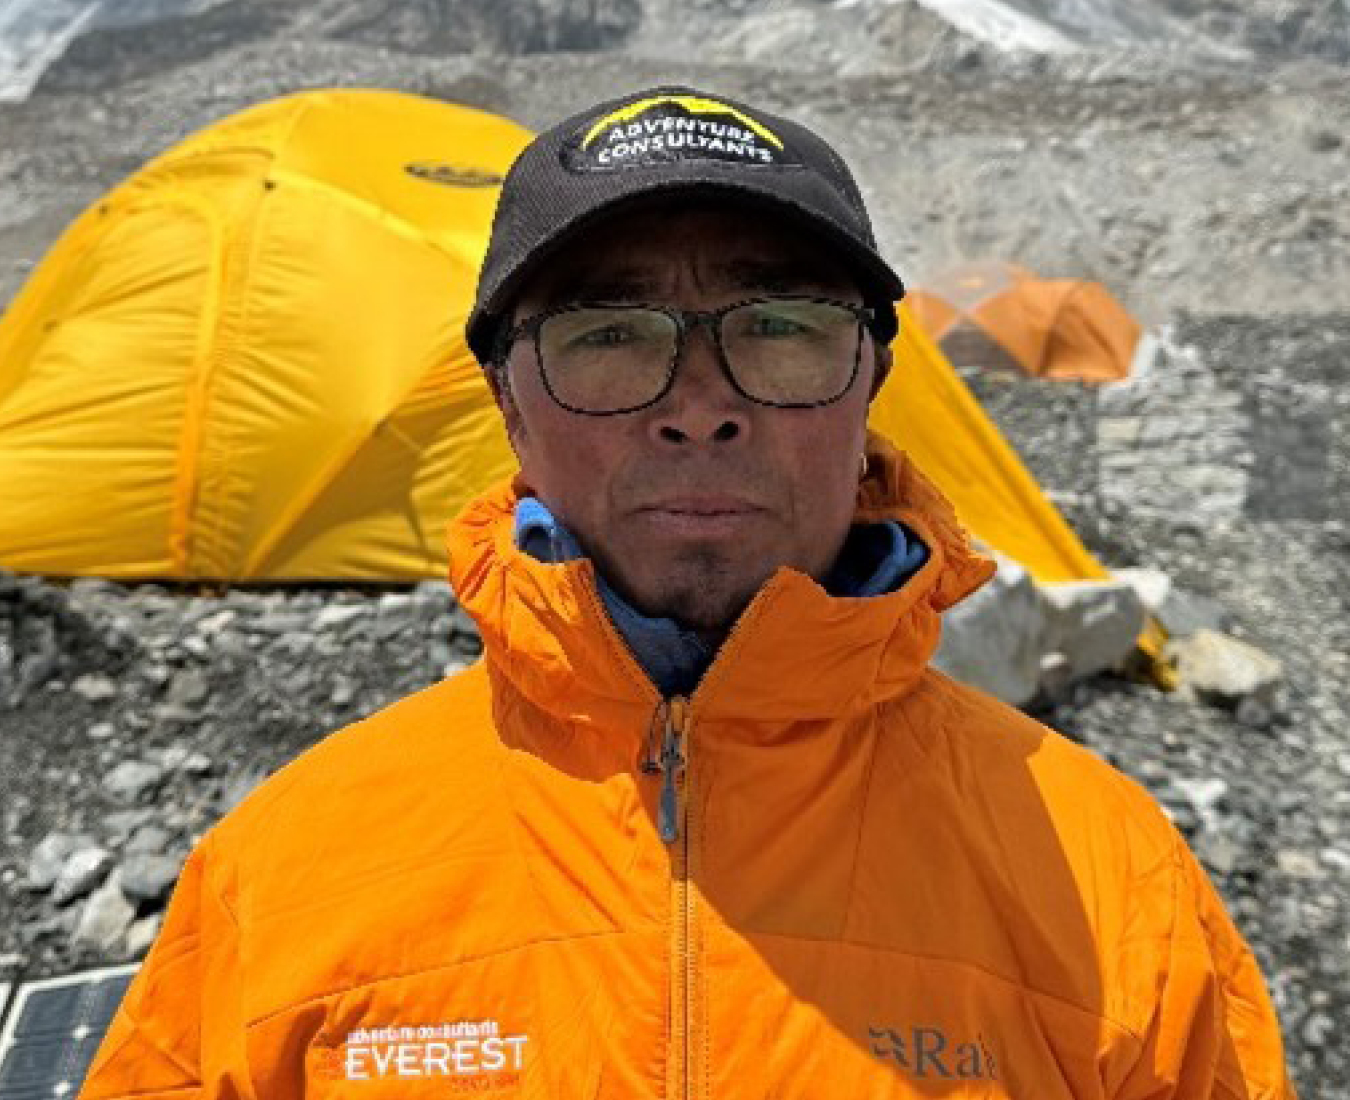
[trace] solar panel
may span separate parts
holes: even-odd
[[[0,1028],[0,1100],[48,1100],[75,1095],[82,1083],[100,1043],[137,968],[133,965],[98,970],[19,984]]]

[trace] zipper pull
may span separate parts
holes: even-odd
[[[658,806],[658,830],[663,843],[673,843],[679,838],[680,814],[678,778],[686,763],[682,750],[687,718],[687,700],[680,695],[670,699],[666,707],[666,719],[664,735],[657,765],[663,777]]]

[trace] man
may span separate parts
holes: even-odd
[[[868,402],[886,377],[901,282],[877,253],[859,191],[836,154],[806,128],[730,100],[670,87],[599,105],[536,139],[506,180],[467,338],[489,371],[522,474],[471,504],[451,528],[452,580],[486,642],[481,664],[325,741],[274,777],[206,838],[188,863],[162,934],[103,1044],[85,1096],[214,1096],[814,1097],[1287,1098],[1278,1027],[1253,961],[1186,847],[1147,795],[1096,759],[1020,714],[927,668],[943,611],[990,577],[944,501],[902,454],[865,431]]]

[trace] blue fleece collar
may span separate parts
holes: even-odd
[[[698,636],[670,619],[645,616],[633,608],[597,573],[599,593],[613,623],[662,695],[687,694],[693,690],[717,652]],[[827,592],[838,597],[869,597],[890,593],[901,587],[929,559],[926,545],[896,520],[852,527],[836,565],[823,583]],[[577,540],[536,497],[523,497],[515,507],[514,538],[519,550],[544,563],[559,563],[586,556]]]

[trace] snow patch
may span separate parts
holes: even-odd
[[[0,0],[0,102],[21,102],[26,100],[46,72],[62,55],[71,42],[87,30],[98,28],[121,28],[151,23],[164,19],[196,15],[222,2],[218,0]]]
[[[1069,53],[1079,49],[1079,45],[1050,24],[999,0],[917,0],[921,5],[949,22],[961,32],[1003,50],[1022,50],[1039,53]]]
[[[70,42],[89,26],[102,7],[104,0],[10,0],[8,5],[0,9],[0,102],[21,102],[26,99],[48,68],[64,51]]]

